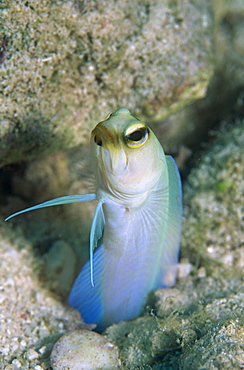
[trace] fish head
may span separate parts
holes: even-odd
[[[166,168],[165,156],[162,147],[150,128],[145,124],[131,115],[130,111],[126,108],[120,108],[108,116],[105,120],[98,123],[92,132],[91,137],[91,150],[94,167],[95,176],[97,181],[97,186],[102,188],[106,192],[111,193],[115,196],[125,198],[123,197],[144,193],[148,191],[153,187],[160,177],[164,168]]]

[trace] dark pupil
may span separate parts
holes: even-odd
[[[97,136],[94,137],[94,141],[98,146],[102,146],[102,140],[98,138],[97,137]]]
[[[138,130],[137,130],[127,136],[128,140],[136,142],[141,140],[145,135],[146,130],[144,129],[140,129]]]

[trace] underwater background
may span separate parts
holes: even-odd
[[[243,212],[244,124],[243,115],[244,5],[242,0],[133,1],[67,1],[39,0],[21,1],[5,0],[0,3],[0,278],[0,369],[65,369],[67,365],[72,369],[239,369],[244,367],[244,239]],[[88,257],[90,227],[95,206],[92,202],[48,208],[26,214],[5,223],[3,219],[16,211],[59,196],[94,192],[94,185],[89,158],[89,134],[96,124],[119,107],[125,107],[154,130],[166,153],[174,156],[182,175],[184,212],[180,261],[176,286],[154,292],[142,316],[131,322],[123,322],[109,327],[103,335],[90,332],[91,326],[82,323],[78,314],[67,305],[67,297],[75,278]],[[59,346],[54,347],[50,363],[50,354],[54,345],[64,333]],[[71,358],[64,357],[67,350],[72,352]]]

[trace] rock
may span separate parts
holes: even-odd
[[[63,295],[68,295],[69,292],[73,284],[75,277],[76,257],[74,252],[69,244],[61,240],[54,243],[50,250],[46,253],[44,257],[45,262],[46,280],[50,281],[50,285],[51,289]]]
[[[1,65],[0,102],[1,106],[0,127],[0,167],[10,163],[31,159],[83,144],[87,144],[92,127],[114,109],[125,106],[144,119],[159,120],[204,95],[213,70],[212,37],[212,15],[211,2],[198,0],[177,2],[155,0],[151,3],[123,1],[118,5],[116,1],[89,2],[77,1],[42,1],[20,2],[5,0],[1,5],[0,61]]]
[[[178,286],[184,296],[188,296],[188,300],[183,303],[181,299],[175,301],[170,314],[166,309],[164,318],[159,318],[154,316],[148,317],[142,317],[130,322],[122,322],[107,328],[106,333],[109,340],[118,345],[120,356],[124,369],[134,369],[138,366],[150,366],[155,369],[175,368],[192,370],[206,368],[238,369],[242,366],[244,357],[243,340],[243,320],[244,298],[241,286],[241,278],[233,283],[233,278],[225,280],[216,277],[204,279],[195,279],[190,283]],[[231,293],[235,289],[237,294]],[[230,288],[227,284],[233,284]],[[163,313],[163,305],[160,312]]]
[[[186,208],[185,206],[184,222],[185,226],[181,243],[181,251],[183,256],[186,256],[193,265],[197,263],[205,268],[208,273],[212,270],[215,270],[217,264],[221,264],[222,267],[227,269],[231,267],[241,272],[243,253],[243,231],[242,224],[243,211],[240,199],[244,197],[243,180],[244,156],[244,132],[243,127],[244,121],[238,119],[233,122],[223,122],[218,132],[213,133],[216,137],[215,141],[211,143],[205,151],[198,166],[190,172],[184,191]]]
[[[116,346],[106,340],[106,338],[94,332],[83,330],[76,330],[68,333],[61,337],[54,347],[51,354],[51,363],[54,370],[64,370],[68,369],[77,370],[114,370],[119,368],[118,350]]]
[[[241,369],[244,365],[244,352],[243,348],[244,332],[243,325],[240,325],[239,320],[234,319],[230,324],[217,328],[216,332],[212,332],[206,333],[206,335],[195,343],[191,348],[188,348],[182,357],[179,368],[182,370],[186,368],[192,370],[203,368],[216,370],[220,368],[225,370],[230,369]]]
[[[223,76],[221,86],[224,90],[220,92],[222,97],[226,94],[226,97],[233,95],[235,91],[242,91],[244,86],[243,64],[244,52],[243,38],[244,34],[243,24],[244,18],[244,4],[242,0],[229,1],[215,0],[214,1],[215,23],[216,27],[214,35],[215,40],[216,58],[216,69],[220,78]]]
[[[243,68],[244,52],[243,42],[244,36],[244,2],[241,0],[225,1],[221,0],[213,0],[214,21],[213,30],[214,35],[213,42],[214,49],[215,69],[207,90],[206,95],[192,104],[181,109],[153,127],[155,132],[162,142],[165,151],[177,155],[177,163],[183,168],[187,158],[201,146],[201,142],[209,140],[208,135],[209,131],[217,124],[233,112],[243,112],[243,100],[244,78]]]
[[[39,257],[33,254],[32,246],[28,242],[23,236],[19,230],[13,231],[7,224],[0,220],[0,244],[1,298],[1,309],[0,320],[1,332],[0,349],[1,353],[0,360],[0,368],[5,369],[8,365],[12,369],[19,367],[23,369],[41,369],[42,364],[49,354],[53,345],[59,336],[68,330],[78,328],[87,328],[90,326],[84,325],[75,311],[67,307],[66,301],[61,302],[57,295],[56,296],[47,289],[49,282],[43,281],[43,260]],[[46,364],[43,368],[48,368],[51,364]]]
[[[187,303],[189,299],[188,294],[185,293],[174,287],[172,288],[162,289],[158,289],[154,294],[156,303],[155,304],[155,305],[157,316],[165,317],[165,316],[170,314],[175,310],[176,310],[183,306]]]

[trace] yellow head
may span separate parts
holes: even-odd
[[[130,111],[125,108],[120,108],[110,115],[103,121],[97,124],[91,135],[91,148],[94,165],[94,169],[98,187],[110,194],[121,199],[127,198],[147,192],[156,184],[162,174],[163,169],[166,168],[164,152],[158,140],[151,130],[143,123],[131,115]]]

